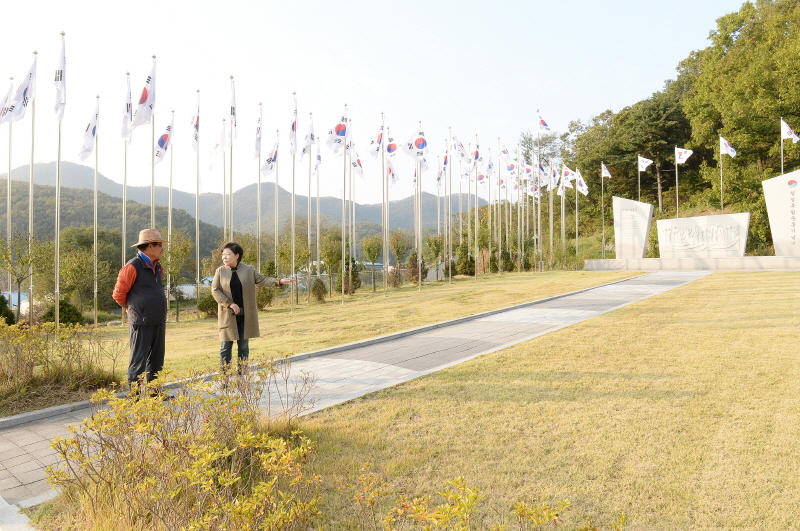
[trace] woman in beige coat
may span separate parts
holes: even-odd
[[[263,276],[251,266],[239,263],[244,251],[237,242],[227,242],[222,249],[222,257],[223,265],[216,270],[212,285],[212,295],[218,303],[218,325],[220,333],[221,346],[220,353],[223,373],[229,371],[232,360],[232,342],[237,341],[239,365],[238,369],[240,374],[249,357],[249,338],[260,337],[255,287],[259,284],[270,287],[291,283],[293,279],[277,279]]]

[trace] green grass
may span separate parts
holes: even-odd
[[[324,491],[324,510],[335,519],[331,529],[349,529],[352,492],[337,490],[336,484],[354,483],[361,463],[368,462],[395,487],[393,494],[433,495],[444,488],[446,480],[461,476],[489,496],[485,506],[506,510],[516,501],[569,499],[574,507],[566,514],[569,525],[588,519],[605,526],[621,511],[629,516],[628,530],[794,529],[800,527],[800,343],[800,272],[719,272],[688,285],[518,345],[314,414],[303,422],[303,429],[318,443],[319,453],[314,465],[330,487]]]

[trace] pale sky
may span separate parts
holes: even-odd
[[[298,92],[298,141],[305,136],[312,111],[315,132],[323,141],[322,195],[341,197],[342,163],[323,143],[347,103],[356,146],[365,169],[365,180],[356,180],[358,203],[380,203],[380,162],[366,154],[366,147],[380,126],[381,111],[395,141],[406,142],[421,121],[429,144],[431,169],[423,175],[423,189],[435,194],[436,158],[444,152],[449,126],[465,145],[478,137],[484,154],[490,147],[496,167],[498,137],[513,151],[522,130],[535,130],[536,109],[556,132],[564,132],[570,120],[586,120],[609,108],[617,112],[661,89],[665,80],[675,77],[675,66],[692,51],[706,47],[716,19],[741,7],[742,0],[648,0],[408,1],[210,1],[134,2],[29,0],[0,34],[0,91],[5,95],[10,75],[20,81],[31,65],[34,50],[38,51],[35,135],[35,162],[56,160],[58,124],[53,111],[55,92],[52,82],[60,51],[60,31],[66,32],[67,104],[62,126],[62,160],[78,163],[83,131],[100,95],[99,170],[105,176],[122,183],[124,142],[120,135],[126,85],[126,71],[130,71],[134,106],[152,65],[151,55],[157,55],[156,138],[162,134],[174,109],[176,122],[172,146],[174,188],[194,192],[197,160],[191,146],[191,121],[199,88],[201,97],[200,192],[222,192],[222,165],[209,169],[210,154],[230,105],[230,75],[235,78],[238,125],[232,164],[235,190],[258,181],[258,164],[253,155],[259,101],[263,104],[263,159],[274,142],[276,129],[280,130],[279,184],[291,191],[292,166],[287,133],[293,117],[293,92]],[[149,124],[135,129],[128,156],[128,184],[150,185],[151,133]],[[13,124],[12,168],[30,162],[31,110],[23,120]],[[390,190],[392,201],[412,194],[413,162],[406,154],[394,157],[402,180]],[[308,160],[296,160],[297,194],[307,194]],[[8,167],[8,125],[0,126],[0,172]],[[157,185],[168,185],[170,153],[155,169]]]

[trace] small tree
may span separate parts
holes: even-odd
[[[329,279],[329,292],[333,293],[332,273],[341,270],[342,256],[342,240],[340,231],[327,230],[321,236],[320,254],[325,266]]]
[[[444,238],[440,235],[429,235],[426,239],[426,244],[432,258],[431,262],[433,263],[436,269],[436,280],[439,281],[439,260],[442,254],[444,247]]]
[[[379,233],[374,235],[365,237],[361,241],[361,247],[365,257],[371,262],[373,292],[376,291],[375,280],[375,263],[382,253],[383,247],[382,237]]]
[[[394,231],[390,233],[389,240],[389,245],[395,257],[396,262],[395,263],[396,267],[399,267],[413,246],[413,239],[409,233],[405,231]]]
[[[32,267],[37,261],[52,258],[42,256],[43,245],[36,239],[34,234],[23,233],[16,229],[12,232],[9,243],[4,236],[0,242],[0,267],[9,273],[13,283],[17,286],[18,299],[16,321],[19,322],[21,311],[21,284],[32,275]]]
[[[407,262],[406,279],[410,282],[415,283],[419,281],[417,257],[417,251],[412,249]],[[420,261],[423,281],[427,276],[428,270],[424,258]]]
[[[187,277],[184,270],[188,264],[190,255],[193,249],[193,241],[181,231],[174,231],[171,236],[170,240],[165,247],[163,259],[165,274],[169,275],[170,280],[169,284],[170,288],[170,293],[174,296],[176,303],[176,322],[179,322],[179,310],[180,302],[185,297],[178,287],[181,278],[191,278]]]

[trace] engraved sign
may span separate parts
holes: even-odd
[[[800,205],[800,171],[795,171],[762,182],[772,237],[776,256],[800,257],[800,244],[797,240],[798,203]]]
[[[692,258],[715,257],[743,257],[745,252],[750,213],[746,213],[661,220],[657,221],[660,254],[661,258]]]
[[[645,258],[647,243],[652,221],[653,205],[614,196],[612,198],[613,204],[615,239],[616,259],[638,259]]]

